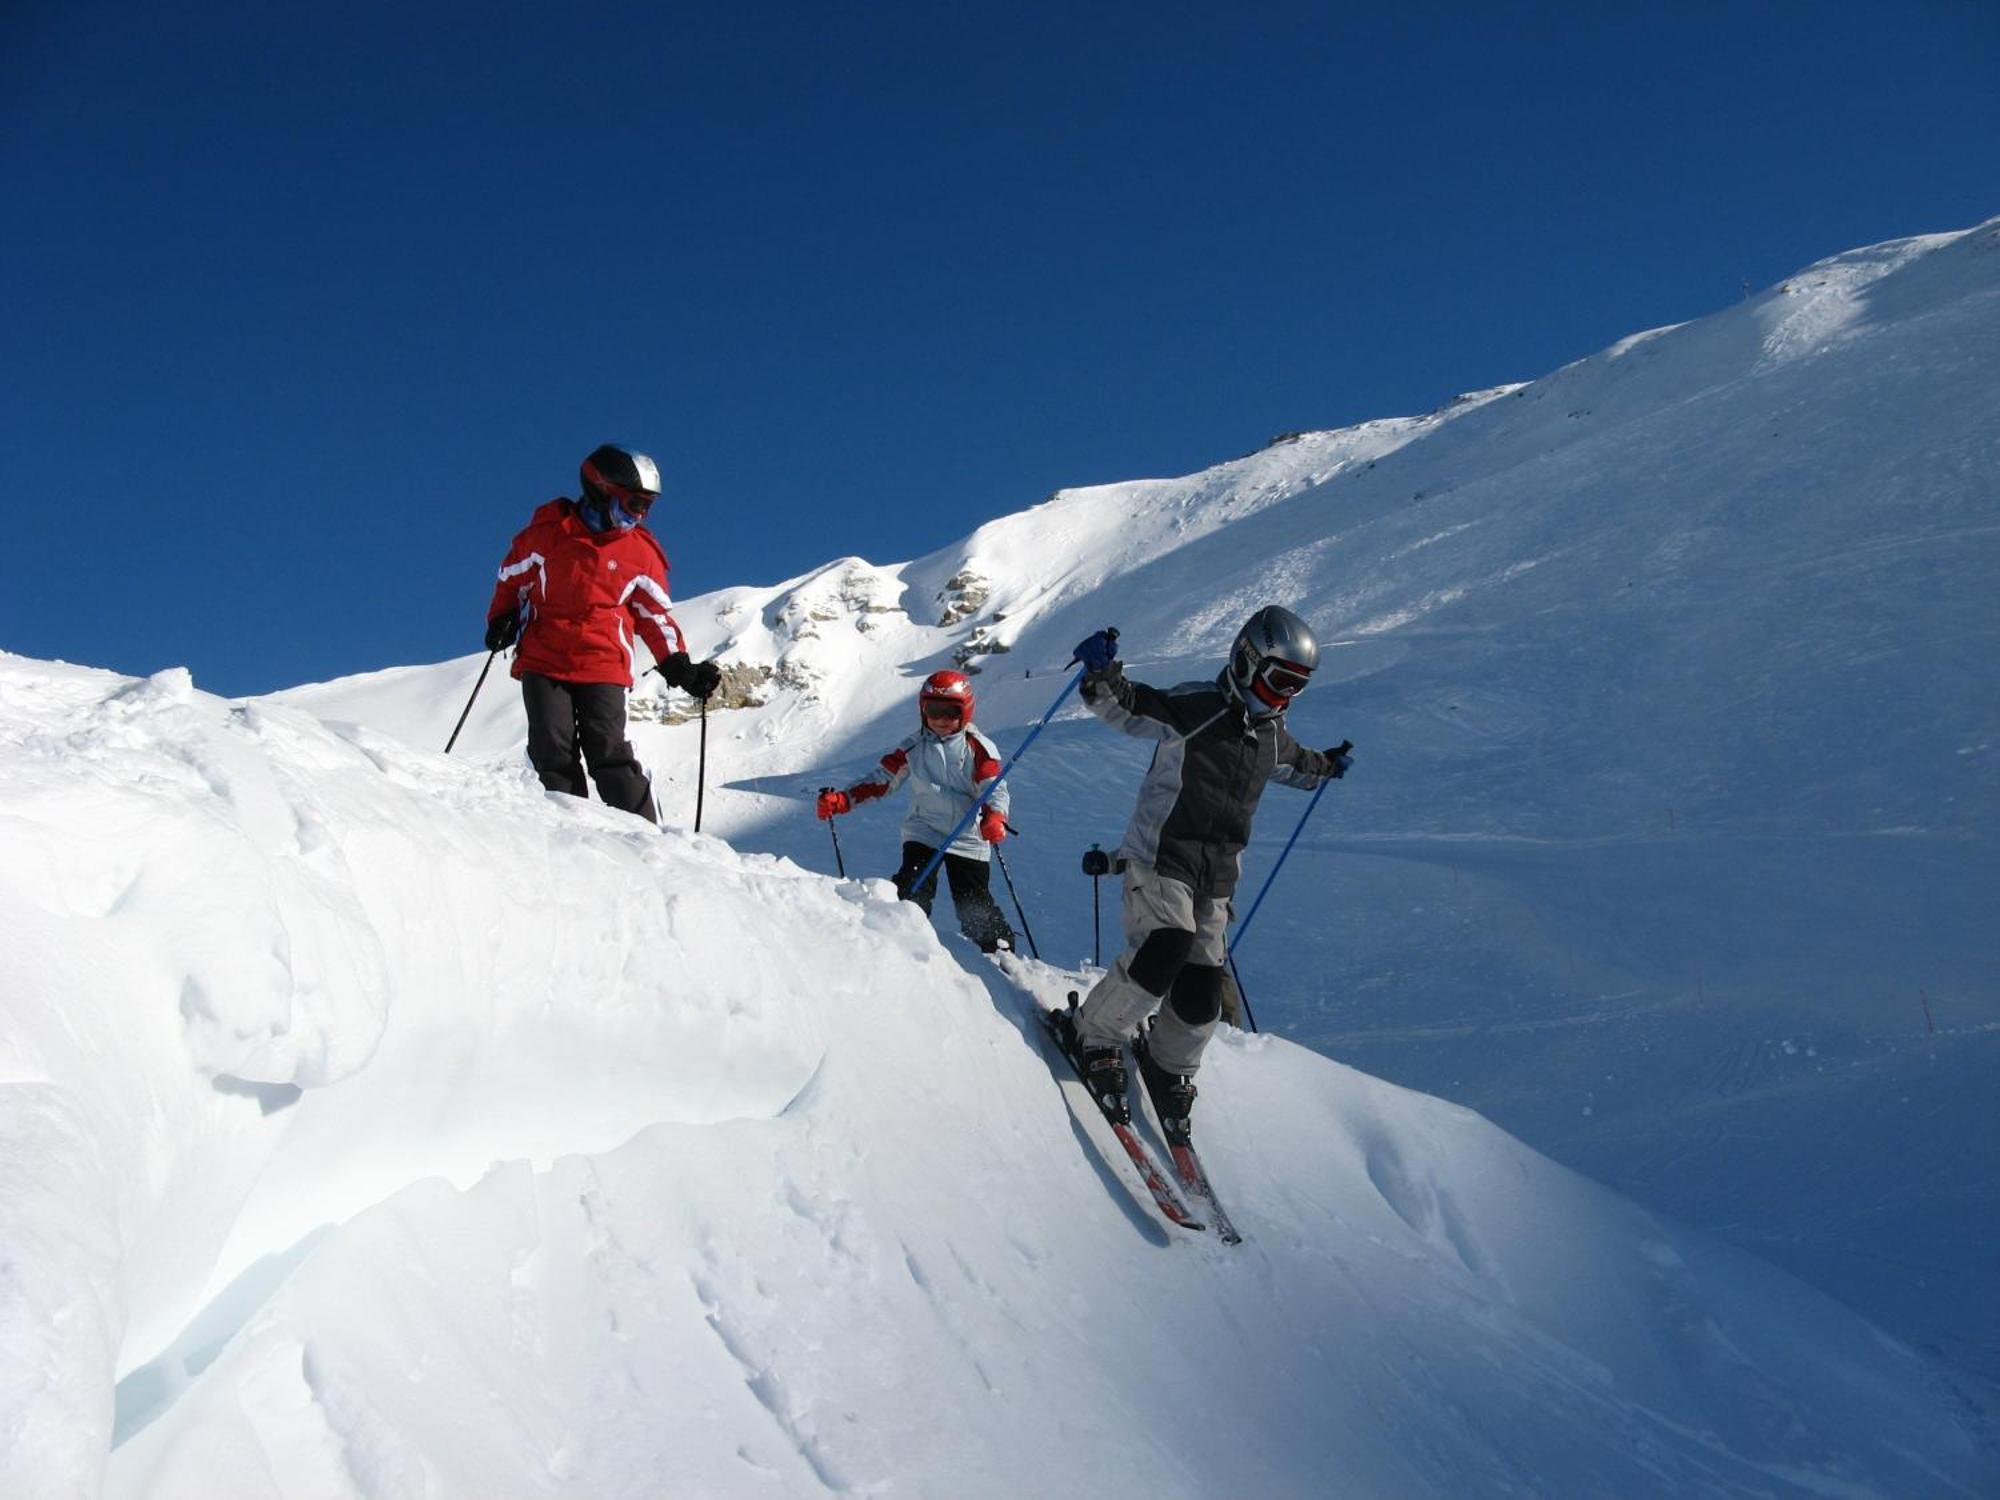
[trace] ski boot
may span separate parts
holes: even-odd
[[[1131,1117],[1127,1097],[1129,1082],[1121,1047],[1083,1046],[1076,1030],[1076,1011],[1073,1007],[1056,1015],[1054,1021],[1061,1044],[1097,1106],[1114,1125],[1128,1125]]]
[[[1164,1138],[1171,1148],[1191,1145],[1191,1111],[1198,1093],[1191,1075],[1174,1073],[1161,1068],[1153,1059],[1150,1046],[1151,1021],[1134,1040],[1134,1051],[1139,1063],[1141,1078],[1159,1121]]]

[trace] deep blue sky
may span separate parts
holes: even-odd
[[[919,555],[1065,485],[1188,472],[1253,449],[1277,432],[1429,410],[1459,391],[1539,375],[1638,329],[1703,315],[1830,252],[2000,215],[2000,4],[1993,0],[1412,6],[1111,4],[326,4],[8,0],[0,8],[1,494],[16,542],[0,603],[0,647],[138,673],[183,663],[211,690],[235,694],[477,650],[493,566],[535,503],[573,490],[576,461],[599,440],[631,441],[660,459],[669,496],[654,514],[681,594],[782,579],[849,552],[887,563]]]

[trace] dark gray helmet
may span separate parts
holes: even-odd
[[[1237,634],[1225,672],[1229,686],[1253,713],[1264,715],[1282,713],[1297,694],[1303,691],[1319,660],[1319,649],[1313,632],[1303,619],[1285,608],[1273,605],[1263,608],[1250,618]]]
[[[607,510],[615,503],[622,503],[633,515],[643,515],[661,492],[659,469],[651,458],[621,445],[605,444],[594,450],[582,463],[580,473],[584,499]]]

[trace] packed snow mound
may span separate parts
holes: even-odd
[[[1233,1252],[1160,1226],[1077,1137],[1031,1015],[1074,981],[1059,971],[946,943],[882,881],[838,881],[704,837],[670,831],[300,710],[210,698],[177,672],[142,681],[0,656],[0,811],[19,856],[0,867],[0,1183],[0,1493],[188,1497],[878,1493],[1031,1494],[1293,1494],[1988,1494],[2000,1473],[1981,1421],[1937,1368],[1807,1287],[1557,1168],[1466,1110],[1375,1081],[1277,1039],[1227,1033],[1203,1075],[1207,1154],[1250,1241]]]

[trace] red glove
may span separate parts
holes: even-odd
[[[847,792],[830,788],[819,791],[816,809],[817,817],[821,820],[848,813],[852,807],[852,802]]]
[[[997,845],[1007,837],[1007,829],[1004,815],[988,805],[982,812],[979,828],[981,837],[988,843]]]

